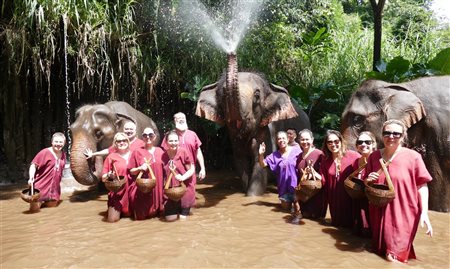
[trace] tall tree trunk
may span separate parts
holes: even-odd
[[[374,38],[373,59],[373,70],[376,71],[376,65],[380,62],[381,58],[381,52],[382,30],[382,15],[385,3],[386,0],[379,0],[377,4],[375,0],[370,0],[371,5],[372,7],[374,18]]]

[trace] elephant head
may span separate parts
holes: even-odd
[[[228,55],[228,63],[227,72],[215,83],[204,87],[201,93],[197,104],[196,115],[218,123],[227,125],[232,137],[251,137],[255,136],[255,131],[262,126],[266,126],[271,122],[296,117],[298,115],[291,102],[287,90],[282,87],[269,83],[262,74],[251,72],[238,72],[236,54],[232,53]]]
[[[97,151],[108,148],[112,145],[114,135],[118,132],[123,130],[123,125],[128,121],[133,121],[136,125],[136,133],[140,135],[145,127],[152,127],[159,139],[159,132],[154,122],[144,114],[136,110],[126,103],[114,101],[105,104],[85,105],[76,110],[76,121],[70,127],[72,135],[72,145],[70,155],[70,164],[73,176],[80,183],[84,185],[91,185],[97,183],[102,172],[103,164],[103,157],[97,156],[89,160],[86,159],[84,153],[87,148]]]
[[[356,92],[352,96],[343,113],[341,129],[343,135],[350,146],[354,145],[359,133],[363,131],[369,131],[373,132],[377,139],[378,145],[383,145],[381,134],[382,125],[386,120],[393,119],[401,120],[408,129],[424,118],[426,114],[422,101],[410,90],[406,84],[391,84],[381,81],[373,80],[369,80],[364,82]]]

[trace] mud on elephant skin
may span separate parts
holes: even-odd
[[[377,143],[383,148],[381,130],[383,122],[390,119],[398,119],[403,121],[408,129],[408,147],[412,148],[421,153],[428,170],[433,178],[429,186],[430,193],[429,197],[430,209],[443,212],[449,212],[450,208],[450,76],[442,76],[438,77],[430,77],[417,79],[406,83],[394,84],[376,80],[365,81],[353,94],[343,113],[341,130],[349,145],[354,145],[358,134],[362,131],[372,131],[377,137]]]
[[[235,167],[242,182],[244,192],[248,195],[263,195],[267,186],[268,170],[260,167],[258,161],[258,147],[261,142],[265,141],[268,149],[274,149],[272,142],[277,131],[285,130],[289,127],[298,129],[310,128],[309,119],[303,111],[293,105],[286,89],[269,83],[263,75],[251,72],[237,72],[237,60],[229,57],[229,64],[227,72],[216,83],[204,87],[197,102],[196,115],[226,126],[231,140]]]
[[[136,133],[138,137],[145,128],[150,126],[154,130],[157,135],[157,144],[159,141],[159,132],[155,123],[148,117],[125,102],[113,101],[103,104],[85,105],[77,109],[75,122],[70,126],[72,137],[72,146],[70,154],[70,165],[73,176],[80,183],[84,185],[92,185],[98,182],[103,168],[103,157],[97,156],[88,161],[83,153],[88,148],[98,151],[110,147],[112,144],[114,135],[118,132],[123,130],[123,125],[128,121],[133,121],[136,125]]]

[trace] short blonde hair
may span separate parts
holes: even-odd
[[[127,135],[123,132],[119,132],[115,134],[113,141],[114,145],[116,145],[117,140],[119,140],[122,136],[123,138],[123,139],[127,141],[128,145],[130,142],[130,141]]]

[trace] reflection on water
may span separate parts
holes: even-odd
[[[279,210],[277,198],[273,188],[263,197],[245,197],[240,191],[240,186],[237,179],[225,173],[210,174],[206,181],[198,185],[197,206],[187,220],[168,223],[156,218],[138,222],[125,218],[114,224],[104,222],[107,195],[93,190],[83,190],[63,195],[63,202],[56,208],[45,208],[36,214],[28,214],[28,204],[22,201],[19,195],[20,187],[3,189],[0,194],[1,204],[1,268],[34,268],[39,267],[62,268],[72,267],[87,268],[109,268],[194,267],[198,268],[239,267],[344,268],[404,268],[404,265],[389,263],[368,251],[369,241],[352,236],[350,232],[343,231],[305,219],[298,225],[289,224],[289,215]],[[435,234],[433,238],[425,237],[425,229],[420,229],[415,241],[416,252],[420,260],[410,260],[408,267],[417,268],[449,268],[449,213],[430,212]]]

